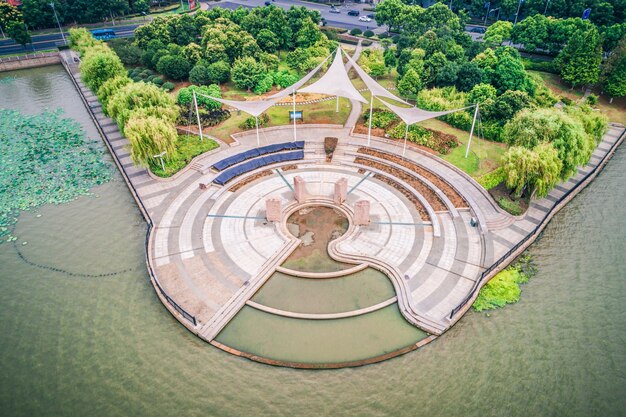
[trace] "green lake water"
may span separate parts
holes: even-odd
[[[540,271],[523,289],[521,302],[487,314],[470,312],[444,336],[421,349],[381,363],[358,368],[324,371],[294,370],[263,365],[222,352],[192,335],[168,313],[156,296],[145,269],[143,243],[146,227],[121,178],[92,190],[99,196],[85,197],[64,205],[48,206],[22,215],[15,231],[18,245],[0,244],[0,416],[488,416],[626,416],[626,230],[626,147],[622,147],[597,179],[556,216],[530,250]],[[90,137],[95,131],[67,76],[59,66],[0,74],[0,79],[11,75],[17,79],[0,84],[0,107],[32,112],[63,107],[67,115],[83,123]]]

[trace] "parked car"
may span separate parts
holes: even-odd
[[[368,14],[367,17],[371,19],[375,19],[375,14]]]
[[[486,28],[482,27],[474,27],[469,31],[473,33],[477,33],[484,34],[486,32]]]
[[[340,10],[334,7],[331,7],[329,11],[330,13],[334,13],[338,14],[341,13]]]
[[[372,20],[372,19],[366,16],[362,16],[357,20],[364,22],[371,22]]]
[[[358,16],[360,15],[360,11],[356,10],[351,10],[346,13],[350,16]]]

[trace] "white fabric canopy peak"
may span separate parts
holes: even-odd
[[[404,124],[410,125],[429,119],[441,116],[462,110],[463,110],[469,107],[444,111],[429,111],[425,110],[415,107],[402,107],[390,104],[382,100],[379,100],[406,123]]]
[[[297,90],[303,93],[315,93],[341,97],[365,103],[368,103],[353,85],[350,79],[343,63],[341,49],[338,48],[333,61],[331,65],[324,75],[319,80],[308,86]]]
[[[377,82],[364,70],[344,51],[344,53],[348,59],[349,62],[363,81],[368,89],[374,96],[379,97],[385,97],[402,103],[409,104],[405,102],[405,101],[391,93]]]

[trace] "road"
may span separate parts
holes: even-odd
[[[347,12],[352,9],[359,10],[362,16],[373,13],[362,9],[369,5],[349,3],[345,6],[339,7],[340,13],[330,13],[330,6],[321,4],[305,2],[297,0],[277,0],[272,3],[277,7],[288,9],[293,5],[304,6],[312,10],[318,10],[326,21],[328,26],[343,28],[347,29],[358,28],[364,31],[368,29],[373,30],[376,34],[386,31],[386,26],[378,27],[375,21],[367,22],[360,22],[356,16],[348,16]],[[59,32],[49,34],[33,36],[33,43],[24,47],[16,43],[11,39],[0,40],[0,56],[24,52],[41,51],[55,48],[63,42]],[[265,0],[224,0],[208,3],[209,7],[221,7],[231,9],[235,9],[239,7],[252,8],[264,5]],[[106,27],[113,29],[119,37],[129,37],[140,24],[131,24]],[[472,37],[476,40],[480,39],[483,35],[471,33]],[[468,30],[472,27],[468,26]]]

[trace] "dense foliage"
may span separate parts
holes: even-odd
[[[515,303],[520,300],[521,290],[520,285],[529,281],[536,273],[536,268],[529,256],[523,256],[520,260],[513,265],[500,272],[482,287],[478,296],[472,306],[476,311],[480,311],[494,309],[503,307],[507,304]]]
[[[93,142],[89,141],[78,122],[63,117],[61,112],[46,112],[36,115],[26,115],[14,110],[0,110],[0,163],[3,168],[0,174],[0,238],[16,239],[10,236],[12,225],[16,222],[20,211],[33,209],[45,204],[57,204],[73,200],[81,195],[89,195],[89,189],[110,179],[113,171],[111,166],[104,160],[102,150]]]

